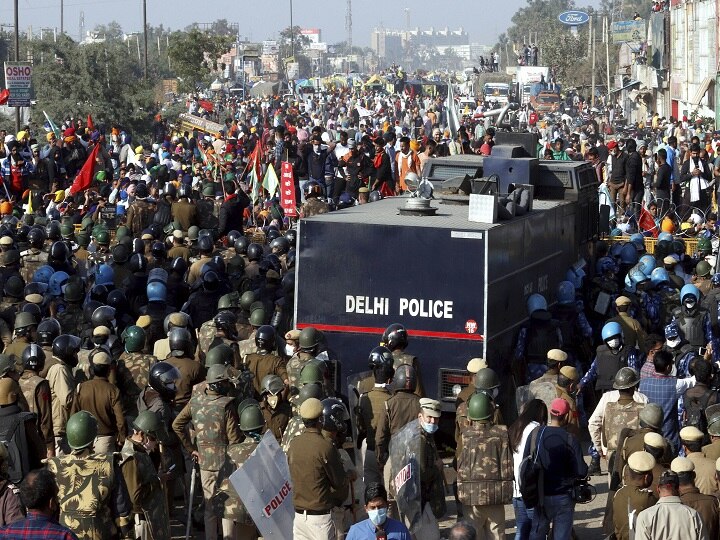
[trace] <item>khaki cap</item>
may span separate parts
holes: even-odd
[[[560,370],[560,374],[572,381],[575,382],[579,381],[579,374],[576,368],[572,366],[563,366]]]
[[[5,246],[11,245],[13,244],[13,240],[12,237],[8,236],[2,236],[4,237],[0,238],[0,245]]]
[[[366,187],[362,187],[357,191],[360,193],[369,193],[370,190]]]
[[[677,260],[671,256],[667,256],[663,259],[663,263],[664,265],[673,266],[677,264]]]
[[[708,407],[705,411],[708,425],[708,433],[713,436],[720,436],[720,404],[716,404]]]
[[[300,407],[300,415],[302,419],[307,420],[314,420],[320,417],[323,409],[322,404],[320,400],[316,398],[309,398],[304,401]]]
[[[682,473],[694,471],[695,467],[694,463],[689,459],[685,457],[678,457],[673,459],[670,466],[671,471],[678,473]]]
[[[683,441],[694,442],[701,441],[704,436],[703,432],[694,426],[688,426],[680,430],[680,439]]]
[[[169,319],[169,323],[176,327],[183,327],[187,326],[188,322],[188,316],[181,312],[175,312],[170,314]]]
[[[420,407],[423,413],[427,415],[427,416],[439,418],[441,415],[441,405],[439,401],[428,398],[421,398],[419,401]]]
[[[637,451],[630,455],[627,464],[630,469],[637,473],[645,473],[650,471],[656,466],[656,460],[651,454],[645,451]]]
[[[179,239],[183,239],[184,237],[184,235],[182,231],[178,230],[174,230],[172,234],[173,238]]]
[[[111,329],[106,326],[99,326],[93,329],[93,336],[110,336],[111,334]]]
[[[552,362],[559,362],[557,363],[563,362],[567,360],[567,354],[563,351],[559,349],[550,349],[547,354],[547,359]]]
[[[153,235],[148,233],[145,233],[141,235],[141,238],[143,241],[148,240],[152,240],[154,239]]]
[[[468,372],[473,373],[477,373],[481,369],[488,367],[485,359],[481,358],[472,358],[468,363],[466,368]]]
[[[280,276],[277,271],[273,270],[268,270],[266,273],[266,279],[274,279],[279,280],[280,278]]]
[[[665,447],[665,442],[664,438],[659,434],[654,432],[650,432],[645,434],[643,441],[645,445],[655,448],[661,449]]]
[[[616,305],[619,306],[624,306],[629,305],[632,303],[630,299],[628,297],[624,296],[619,296],[615,301]]]
[[[110,355],[105,352],[98,352],[92,356],[92,363],[98,365],[109,365],[112,363],[112,359]]]
[[[25,300],[29,303],[36,304],[41,304],[43,301],[43,296],[35,293],[36,294],[30,294],[25,296]]]
[[[287,332],[284,337],[287,341],[288,340],[298,341],[300,337],[301,332],[298,330],[294,329]]]
[[[151,317],[148,315],[142,315],[136,320],[136,325],[142,328],[147,328],[151,325],[152,321]]]

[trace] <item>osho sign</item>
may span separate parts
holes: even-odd
[[[31,105],[32,87],[32,65],[26,62],[4,62],[6,88],[10,91],[10,95],[7,105],[11,107],[27,107]]]

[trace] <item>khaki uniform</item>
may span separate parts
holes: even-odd
[[[620,401],[606,403],[605,410],[602,421],[601,434],[601,445],[607,449],[608,456],[612,455],[617,449],[621,431],[625,428],[636,429],[639,427],[639,413],[645,405],[634,401],[631,397],[626,399],[622,397]]]
[[[186,199],[182,199],[171,204],[171,212],[173,219],[179,222],[183,231],[187,232],[190,227],[198,224],[197,213],[197,209],[194,204],[193,204]]]
[[[463,513],[474,525],[479,537],[503,540],[505,536],[505,518],[504,505],[512,502],[513,486],[513,461],[506,427],[483,422],[471,421],[461,434],[462,448],[457,459],[457,484],[458,500],[463,504]]]
[[[687,455],[687,458],[691,460],[695,466],[695,484],[701,493],[707,495],[711,495],[716,491],[717,487],[715,479],[715,462],[704,457],[701,452],[692,452]]]
[[[645,352],[645,343],[646,333],[640,322],[633,318],[626,312],[619,312],[617,316],[608,320],[608,322],[616,322],[621,325],[623,332],[623,342],[628,346],[636,346],[641,352]]]
[[[323,437],[318,427],[308,428],[291,442],[288,451],[288,461],[293,488],[293,504],[296,512],[293,528],[293,538],[299,540],[336,539],[336,532],[331,513],[333,507],[342,505],[347,495],[348,481],[339,453],[330,441]]]
[[[31,343],[26,336],[18,336],[4,349],[3,354],[9,355],[14,357],[15,359],[20,360],[25,349]]]
[[[630,540],[629,527],[629,513],[635,510],[635,518],[643,510],[652,506],[657,502],[657,497],[648,489],[644,489],[634,485],[626,484],[617,491],[612,501],[614,531],[617,540]]]
[[[174,245],[168,252],[168,259],[173,260],[178,257],[183,258],[187,263],[189,260],[191,255],[190,251],[186,246],[180,245]]]
[[[118,535],[118,529],[129,524],[131,505],[124,480],[116,462],[116,456],[112,454],[90,454],[88,448],[68,455],[48,459],[47,468],[56,475],[59,492],[58,497],[60,508],[59,523],[72,530],[80,538],[87,540],[114,540]]]
[[[32,370],[26,369],[23,373],[18,381],[25,399],[28,404],[28,411],[37,414],[37,426],[41,437],[48,448],[54,448],[55,444],[52,417],[51,390],[47,380],[39,376]]]
[[[416,420],[420,411],[419,397],[415,394],[402,391],[398,391],[389,398],[385,403],[385,413],[380,418],[377,426],[375,439],[376,447],[376,454],[379,465],[383,465],[387,462],[390,442],[391,437],[412,420]]]
[[[256,540],[259,536],[254,523],[237,493],[230,483],[229,476],[237,470],[257,447],[258,443],[248,436],[242,443],[229,445],[226,452],[225,462],[219,474],[220,486],[213,500],[214,511],[218,517],[223,519],[223,528],[229,528],[230,532],[226,533],[226,538],[239,538],[245,540]]]
[[[720,538],[720,507],[718,499],[713,495],[702,494],[698,488],[694,486],[681,485],[679,489],[680,497],[682,503],[694,509],[699,513],[708,534],[707,539]]]
[[[114,452],[118,443],[122,444],[127,436],[127,427],[120,397],[120,391],[104,377],[95,377],[78,385],[71,409],[70,415],[82,410],[90,412],[97,420],[97,439],[95,451],[99,453]],[[98,442],[101,442],[100,448],[96,447]]]
[[[425,395],[420,369],[419,360],[416,356],[411,355],[401,350],[392,351],[394,361],[393,366],[396,370],[401,364],[408,364],[413,366],[415,370],[417,382],[415,393],[420,398],[424,397]]]
[[[175,401],[176,410],[182,408],[189,402],[191,395],[193,386],[204,379],[203,369],[200,363],[193,359],[181,357],[170,357],[164,360],[177,368],[180,373],[181,377],[177,382],[177,391]]]
[[[461,390],[456,399],[456,410],[460,405],[460,404],[465,402],[469,400],[471,396],[475,393],[475,385],[471,381],[466,387]]]
[[[188,274],[186,280],[186,284],[190,285],[194,284],[196,280],[200,278],[202,268],[204,265],[212,260],[211,257],[201,256],[198,260],[192,263],[188,271]]]
[[[716,461],[720,456],[720,437],[713,440],[707,445],[702,448],[702,454],[707,458],[711,460]]]
[[[288,380],[288,374],[285,365],[285,361],[279,357],[272,354],[266,354],[256,353],[250,354],[244,357],[243,362],[248,371],[254,375],[252,381],[256,394],[256,398],[260,396],[262,392],[261,385],[263,378],[268,375],[278,375],[282,381]]]
[[[30,247],[28,250],[21,253],[21,264],[20,273],[26,284],[32,282],[35,271],[42,266],[47,264],[48,258],[48,254],[40,249]]]
[[[216,540],[219,521],[213,510],[212,499],[220,485],[219,473],[225,461],[225,455],[228,445],[241,443],[244,437],[238,426],[239,420],[233,398],[218,394],[206,388],[204,391],[195,393],[173,422],[172,428],[189,454],[197,450],[199,457],[200,478],[205,502],[205,534],[207,540]],[[191,440],[185,427],[192,421],[196,436],[195,445]]]
[[[135,534],[137,538],[152,540],[170,540],[170,519],[161,483],[152,460],[142,445],[127,438],[122,449],[120,466],[127,488],[135,520]]]
[[[65,310],[57,314],[56,318],[60,324],[63,334],[71,334],[77,332],[84,320],[83,308],[77,304],[67,304]]]
[[[358,434],[358,439],[363,439],[361,451],[363,458],[363,465],[362,472],[364,481],[366,485],[372,482],[382,482],[382,474],[377,463],[375,438],[378,425],[381,418],[385,413],[385,404],[392,394],[384,387],[375,387],[368,392],[361,395],[358,404],[357,424]]]
[[[281,398],[280,399],[275,409],[272,410],[265,399],[259,404],[265,420],[265,431],[271,431],[280,445],[284,433],[292,416],[292,408],[289,402]]]
[[[616,454],[613,470],[619,478],[623,478],[623,469],[626,464],[629,457],[635,452],[644,450],[644,438],[646,434],[655,430],[645,427],[635,430],[628,428],[622,430],[618,438],[618,444],[619,450]],[[663,455],[658,461],[661,463],[655,467],[660,467],[664,470],[668,469],[674,454],[668,441],[665,439],[665,450]],[[657,486],[655,478],[652,486]]]
[[[65,432],[65,428],[69,414],[69,410],[73,400],[75,392],[75,386],[70,367],[58,359],[53,356],[54,363],[47,372],[47,380],[49,384],[51,392],[52,414],[53,430],[56,443],[56,451],[63,449],[64,445],[60,440],[64,438]]]

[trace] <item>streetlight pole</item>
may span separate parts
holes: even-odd
[[[14,55],[14,59],[17,63],[19,60],[19,0],[14,0],[14,44],[15,48]],[[15,121],[16,133],[20,131],[20,108],[15,106]]]
[[[292,0],[290,0],[290,29],[291,51],[291,57],[294,57],[295,51],[294,35],[293,18],[293,4]]]
[[[64,0],[60,0],[60,31],[61,35],[63,34],[64,30]]]
[[[147,21],[147,14],[146,5],[147,1],[143,0],[143,14],[144,36],[144,79],[147,80],[148,74],[148,44]]]

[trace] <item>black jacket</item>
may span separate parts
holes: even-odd
[[[234,195],[228,197],[222,204],[219,211],[219,220],[218,233],[219,237],[225,236],[230,230],[236,230],[243,233],[243,215],[244,209],[250,205],[250,200],[246,193],[239,191]]]
[[[680,173],[681,181],[684,182],[689,182],[692,178],[692,172],[697,166],[694,159],[690,158],[683,163]],[[702,170],[701,177],[710,182],[712,179],[712,165],[708,164],[707,160],[698,157],[698,161],[702,164]]]

